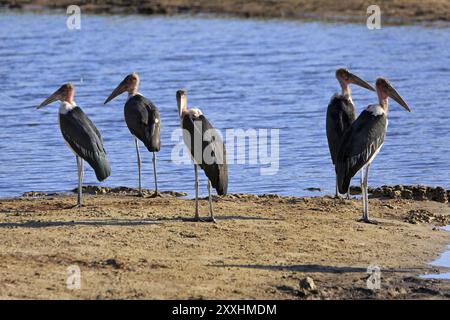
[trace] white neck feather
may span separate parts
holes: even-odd
[[[369,112],[374,116],[380,116],[385,114],[386,112],[380,105],[376,104],[374,105],[369,105],[366,110]]]
[[[74,103],[70,103],[66,101],[62,101],[60,105],[59,112],[61,114],[66,114],[70,111],[77,106],[75,101],[72,102]]]
[[[128,96],[127,101],[131,98],[137,95],[143,96],[142,95],[142,94],[138,92],[132,92],[134,93],[129,93]]]

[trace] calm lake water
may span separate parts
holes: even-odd
[[[94,122],[102,133],[112,168],[112,176],[100,185],[109,186],[137,186],[137,169],[134,143],[124,121],[123,110],[125,94],[104,107],[103,101],[127,73],[138,71],[141,76],[141,92],[159,107],[162,119],[162,149],[158,156],[159,183],[162,190],[185,191],[192,195],[194,174],[192,165],[176,165],[170,160],[172,149],[177,142],[171,140],[172,131],[179,126],[174,92],[181,87],[189,89],[189,105],[199,107],[216,127],[223,130],[229,128],[280,128],[280,154],[278,175],[260,175],[260,165],[236,164],[229,167],[229,192],[276,193],[287,195],[305,195],[332,193],[334,189],[334,171],[329,157],[325,132],[325,113],[330,98],[339,88],[333,73],[338,66],[345,66],[372,83],[379,74],[388,77],[414,111],[410,115],[393,102],[390,108],[390,123],[384,147],[372,165],[369,181],[370,186],[386,184],[423,184],[450,187],[450,45],[450,28],[429,28],[418,26],[385,27],[380,30],[369,31],[364,25],[182,17],[106,16],[83,15],[81,30],[67,30],[65,14],[21,14],[2,12],[0,19],[0,197],[18,196],[27,191],[67,191],[77,186],[76,160],[63,141],[57,122],[58,103],[38,111],[34,108],[63,83],[71,80],[76,86],[76,101]],[[369,104],[377,102],[376,95],[356,86],[353,90],[358,113]],[[142,148],[144,187],[153,188],[151,155]],[[98,184],[92,170],[87,166],[85,184]],[[205,177],[201,174],[201,192],[206,193]],[[324,188],[322,193],[306,191],[308,187]]]
[[[434,261],[430,263],[433,266],[449,269],[450,269],[450,246],[448,246],[448,250],[443,253],[442,253],[440,257]],[[431,274],[423,275],[420,277],[427,279],[449,279],[450,281],[450,272],[442,272],[444,273],[436,274]],[[450,225],[443,228],[443,229],[449,232],[450,232]]]

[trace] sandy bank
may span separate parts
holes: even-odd
[[[450,214],[449,205],[437,202],[396,199],[371,199],[371,216],[381,222],[379,226],[357,223],[361,205],[358,200],[337,200],[327,197],[307,198],[243,195],[235,195],[215,200],[218,224],[183,222],[182,217],[191,217],[193,213],[193,201],[174,197],[177,193],[160,198],[139,198],[127,193],[118,195],[87,195],[82,209],[66,209],[75,202],[75,196],[49,196],[0,200],[0,298],[126,298],[133,299],[184,298],[195,299],[210,298],[243,299],[266,298],[281,299],[376,298],[450,298],[450,284],[445,281],[419,279],[416,275],[441,271],[426,264],[438,256],[450,241],[450,234],[435,227],[433,223],[442,224],[442,220],[411,218],[425,216],[446,216]],[[81,268],[81,290],[66,289],[67,266],[76,265]],[[381,290],[368,290],[366,282],[368,275],[366,271],[369,264],[381,267]],[[316,288],[302,288],[301,280],[308,276],[312,278]],[[206,215],[208,202],[201,200],[201,211]]]
[[[207,13],[245,17],[328,20],[333,21],[348,21],[365,23],[367,7],[374,3],[369,0],[348,0],[344,1],[324,0],[197,0],[146,0],[142,1],[120,0],[79,1],[65,0],[57,1],[47,0],[1,0],[0,5],[17,9],[36,10],[44,8],[65,8],[69,5],[79,4],[84,12],[108,14],[162,14],[166,15]],[[450,21],[450,2],[446,0],[379,0],[375,3],[380,6],[384,23],[400,23],[423,22]]]

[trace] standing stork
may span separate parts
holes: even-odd
[[[82,203],[82,186],[84,173],[83,170],[83,159],[94,169],[96,176],[99,181],[105,180],[111,173],[110,166],[106,156],[106,152],[103,146],[103,141],[100,133],[93,123],[73,100],[74,96],[74,86],[69,83],[63,85],[37,107],[39,109],[53,102],[57,101],[61,102],[59,110],[59,125],[63,136],[68,146],[74,153],[77,159],[78,173],[78,198],[76,207],[80,207]]]
[[[181,127],[183,130],[183,138],[186,145],[190,152],[194,162],[195,184],[195,220],[199,222],[199,212],[198,195],[199,191],[198,172],[198,166],[203,169],[208,179],[208,195],[210,219],[206,221],[215,222],[212,203],[211,192],[211,185],[215,188],[218,195],[226,195],[228,186],[228,169],[226,161],[226,152],[225,145],[220,136],[216,130],[203,114],[201,110],[187,107],[187,91],[183,90],[177,90],[176,95],[177,103]]]
[[[125,120],[130,132],[134,137],[137,155],[139,182],[139,195],[143,197],[141,181],[141,162],[138,138],[146,147],[153,155],[152,159],[154,176],[155,190],[153,197],[159,196],[157,179],[156,162],[156,152],[159,152],[161,147],[160,138],[160,116],[158,108],[149,100],[137,91],[139,90],[140,79],[137,73],[133,73],[126,76],[122,82],[115,88],[109,97],[105,100],[104,105],[124,92],[128,92],[128,98],[124,107],[124,112]]]
[[[341,94],[336,93],[331,99],[327,108],[326,123],[326,130],[329,149],[333,165],[336,165],[336,163],[339,147],[344,133],[356,119],[355,107],[351,95],[350,84],[355,84],[372,91],[376,90],[369,84],[355,75],[351,73],[346,69],[341,68],[336,70],[336,77],[341,87]],[[336,189],[335,194],[338,199],[339,196],[338,184],[336,175]],[[347,190],[347,198],[349,198],[349,191]]]
[[[361,221],[368,223],[378,223],[369,219],[368,210],[368,174],[370,165],[380,150],[384,142],[388,123],[388,98],[390,97],[409,112],[411,111],[407,104],[392,86],[387,79],[381,78],[376,79],[376,90],[379,100],[379,104],[369,105],[352,124],[343,137],[341,146],[338,151],[337,162],[335,167],[338,180],[339,191],[343,193],[347,191],[349,187],[351,178],[361,169],[361,183],[363,206],[363,213]]]

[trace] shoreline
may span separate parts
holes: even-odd
[[[439,257],[450,242],[450,233],[438,227],[449,223],[450,205],[433,201],[422,201],[399,199],[370,199],[371,217],[379,221],[380,225],[369,225],[357,222],[361,208],[360,199],[340,200],[329,197],[292,197],[235,194],[213,199],[218,223],[195,223],[184,220],[193,216],[194,204],[193,200],[176,198],[179,193],[171,192],[160,198],[138,198],[131,188],[120,194],[85,195],[85,206],[79,209],[69,209],[75,202],[76,195],[42,196],[0,200],[0,298],[75,299],[384,299],[450,299],[450,281],[423,279],[418,275],[448,272],[448,269],[433,266],[428,263]],[[66,269],[72,265],[80,266],[82,275],[82,290],[69,290],[65,287]],[[374,265],[381,267],[381,290],[367,289],[367,268]],[[207,215],[207,199],[200,200],[201,216]],[[313,279],[314,287],[308,286],[308,277]]]
[[[450,191],[441,186],[413,185],[384,185],[377,187],[368,187],[369,198],[386,199],[398,199],[424,201],[434,201],[442,203],[450,203]],[[94,185],[83,185],[83,194],[98,195],[132,195],[138,192],[136,188],[121,186],[114,187]],[[253,194],[239,193],[233,194],[235,195],[262,197],[269,196],[281,198],[286,197],[293,197],[297,198],[310,197],[332,197],[331,193],[327,195],[322,187],[307,187],[302,190],[309,194],[301,195],[284,195],[276,193],[257,193]],[[75,188],[71,190],[61,191],[53,191],[51,192],[34,190],[15,195],[3,197],[0,196],[0,200],[6,200],[22,198],[53,196],[67,196],[77,193],[79,189]],[[161,191],[164,196],[170,196],[178,198],[184,198],[188,196],[188,193],[175,191]],[[350,185],[350,193],[352,196],[361,195],[361,187],[356,185]],[[154,194],[154,190],[144,188],[143,191],[146,195]]]
[[[273,19],[300,20],[317,21],[365,23],[367,18],[366,9],[372,2],[364,0],[352,0],[341,2],[326,0],[313,1],[309,0],[290,0],[272,1],[252,0],[248,1],[238,0],[150,0],[142,1],[137,4],[129,0],[119,0],[111,1],[101,0],[94,3],[80,3],[81,12],[97,14],[117,14],[166,15],[170,16],[179,15],[189,15],[208,14],[231,17]],[[377,4],[379,5],[382,13],[382,24],[391,25],[414,24],[437,24],[450,22],[450,2],[443,0],[429,0],[425,1],[413,0],[401,0],[393,2],[386,0],[379,0]],[[56,2],[48,0],[5,0],[0,2],[0,8],[24,11],[37,11],[57,9],[65,9],[70,5],[74,4],[72,0],[65,0]]]

